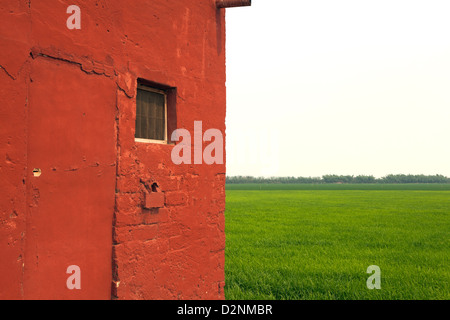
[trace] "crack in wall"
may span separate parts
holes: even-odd
[[[0,69],[1,69],[5,72],[7,76],[11,78],[12,80],[16,80],[16,78],[8,72],[6,68],[1,65],[0,64]]]
[[[113,79],[118,89],[123,92],[129,98],[133,98],[133,95],[129,93],[127,89],[120,85],[119,80],[120,73],[112,66],[107,66],[103,64],[94,61],[88,60],[81,62],[60,56],[56,56],[41,52],[36,49],[33,49],[30,54],[33,59],[40,57],[46,58],[54,60],[61,61],[66,63],[73,64],[79,67],[81,71],[89,75],[95,75],[104,76]],[[12,77],[9,73],[7,74]]]

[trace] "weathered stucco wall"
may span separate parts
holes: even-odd
[[[173,126],[186,129],[194,136],[194,121],[202,121],[203,131],[214,127],[225,134],[225,29],[224,10],[217,10],[213,0],[91,1],[64,1],[0,0],[0,7],[0,174],[2,179],[0,193],[0,298],[15,299],[55,298],[62,299],[222,299],[224,282],[224,248],[225,164],[174,164],[171,159],[172,145],[138,143],[134,141],[137,78],[175,88],[176,117]],[[157,209],[144,209],[145,195],[153,183],[157,183],[164,196],[164,207]],[[81,270],[81,290],[68,290],[66,267],[77,264]],[[81,10],[81,29],[69,30],[66,25],[68,5],[78,5]],[[32,175],[35,168],[42,169],[39,178]]]

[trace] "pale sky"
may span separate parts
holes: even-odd
[[[326,174],[372,175],[379,177],[392,173],[450,175],[450,0],[254,0],[251,7],[231,8],[226,10],[227,38],[227,148],[227,175],[280,176],[320,176]]]

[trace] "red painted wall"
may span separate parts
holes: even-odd
[[[134,139],[137,79],[141,78],[175,89],[176,128],[184,128],[194,134],[194,121],[203,121],[203,131],[214,127],[225,134],[225,12],[216,8],[213,0],[91,1],[50,1],[0,0],[0,177],[0,299],[224,299],[224,207],[225,165],[174,165],[171,159],[172,145],[136,143]],[[156,182],[164,196],[164,207],[157,209],[145,209],[145,193]],[[77,264],[81,269],[81,290],[68,290],[66,267]],[[81,10],[81,30],[69,30],[66,25],[68,5],[78,5]],[[33,168],[42,169],[39,177],[33,176]]]

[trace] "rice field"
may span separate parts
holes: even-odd
[[[295,185],[280,184],[242,185],[227,185],[225,270],[226,280],[225,295],[227,300],[258,300],[265,299],[288,300],[365,300],[380,299],[387,300],[450,299],[450,270],[449,266],[450,248],[450,185]],[[380,266],[381,289],[368,290],[366,282],[370,275],[366,269],[372,265]]]

